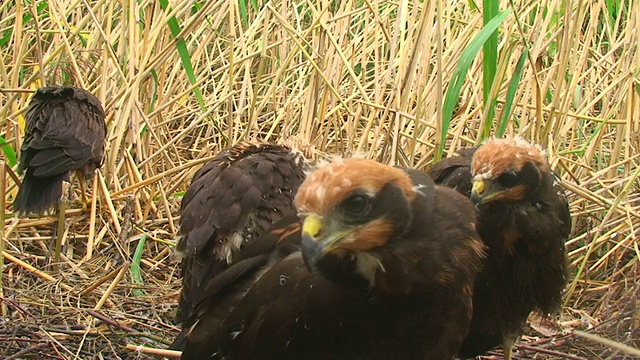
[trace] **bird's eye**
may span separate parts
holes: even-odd
[[[356,194],[351,196],[344,201],[342,207],[348,212],[354,214],[359,214],[363,212],[368,209],[370,201],[368,197],[360,194]]]
[[[518,177],[516,173],[511,171],[507,171],[498,177],[498,182],[502,187],[507,188],[513,187],[513,186],[517,184],[518,180]]]

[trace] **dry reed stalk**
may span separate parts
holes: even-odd
[[[142,234],[150,236],[141,261],[146,290],[174,295],[180,286],[178,261],[169,255],[179,223],[179,203],[194,172],[215,153],[240,140],[266,140],[276,142],[296,136],[313,146],[316,158],[360,155],[422,169],[432,164],[441,131],[446,131],[444,155],[480,142],[483,123],[497,129],[482,101],[482,60],[478,55],[465,77],[449,129],[443,129],[442,104],[458,59],[482,26],[482,14],[465,3],[370,0],[362,2],[304,2],[271,1],[241,17],[238,4],[220,0],[193,3],[169,0],[167,9],[148,3],[74,0],[70,2],[5,2],[0,5],[0,41],[6,49],[0,62],[2,138],[16,152],[22,142],[22,118],[31,93],[40,85],[64,82],[85,86],[104,102],[108,123],[107,158],[92,188],[105,200],[93,202],[89,214],[80,208],[65,211],[69,226],[65,240],[68,252],[58,266],[65,285],[85,290],[80,300],[63,308],[69,312],[93,307],[103,296],[116,308],[127,309],[126,317],[140,321],[142,316],[134,311],[152,304],[131,296],[127,278],[111,283],[109,295],[96,290],[122,272],[133,254],[129,244]],[[614,301],[630,293],[640,262],[640,201],[637,170],[640,166],[640,96],[637,90],[640,56],[637,51],[640,3],[624,0],[618,9],[598,0],[581,7],[552,0],[534,3],[517,0],[500,5],[513,11],[499,29],[498,80],[491,89],[499,117],[508,101],[513,100],[506,134],[517,134],[543,144],[569,195],[575,230],[566,247],[577,274],[566,294],[567,304],[595,318],[606,316]],[[56,218],[7,220],[4,227],[6,251],[34,263],[43,262]],[[87,329],[51,346],[65,356],[102,351],[115,355],[125,344],[108,334],[102,343]],[[24,299],[32,288],[30,276],[20,276],[21,266],[9,260],[4,275],[15,285],[16,299]],[[513,99],[507,99],[507,84],[526,45],[530,52]],[[4,200],[11,201],[21,181],[8,161]],[[191,80],[178,50],[179,38],[185,44],[193,71]],[[44,321],[57,321],[58,305],[37,312],[47,314]],[[149,312],[148,318],[169,317],[175,298],[159,314]],[[168,27],[173,16],[180,28],[178,37]],[[160,331],[173,335],[175,328],[158,324]],[[56,292],[42,294],[53,305]],[[564,316],[580,317],[568,309]],[[612,354],[602,347],[597,354]]]
[[[41,278],[47,281],[52,282],[57,282],[57,280],[52,276],[46,273],[41,271],[6,252],[3,252],[2,255],[5,259],[10,261]],[[68,285],[64,283],[60,282],[59,286],[65,290],[70,292],[74,292],[74,289]]]
[[[117,233],[121,233],[121,225],[119,221],[118,222],[118,217],[112,201],[111,196],[104,179],[99,171],[96,173],[98,174],[99,182],[102,192],[104,198],[109,210],[113,224]]]
[[[86,295],[90,293],[97,288],[102,284],[108,280],[112,278],[121,272],[124,267],[124,265],[121,266],[113,270],[109,273],[103,276],[99,279],[91,284],[79,293],[81,295]]]
[[[92,189],[91,204],[89,209],[90,213],[89,222],[89,228],[87,240],[86,250],[86,254],[84,260],[86,261],[90,260],[93,255],[96,220],[98,189],[98,175],[94,172],[92,180]]]
[[[640,349],[634,348],[627,345],[594,335],[583,331],[574,330],[574,334],[581,337],[604,344],[609,347],[614,348],[628,354],[632,356],[640,356]]]
[[[123,278],[124,274],[127,271],[128,263],[122,266],[109,286],[98,302],[96,304],[92,310],[99,310],[106,304],[109,299],[109,297],[112,293],[115,288]]]
[[[3,213],[0,213],[0,228],[3,230],[0,234],[0,299],[4,298],[3,276],[4,262],[4,253],[5,245],[4,245],[6,233],[5,232],[5,222],[6,212],[5,208],[6,190],[6,183],[5,162],[2,160],[0,160],[0,209]],[[0,313],[3,317],[7,317],[7,309],[6,305],[3,301],[0,305]]]
[[[141,354],[147,354],[165,357],[172,358],[180,358],[182,352],[180,351],[153,348],[137,345],[129,345],[131,344],[125,346],[125,349]]]

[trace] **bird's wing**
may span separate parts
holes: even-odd
[[[232,304],[236,292],[243,294],[246,286],[245,279],[251,279],[255,270],[266,264],[275,243],[268,240],[268,234],[297,221],[293,198],[305,176],[303,158],[286,147],[265,144],[259,145],[241,144],[220,153],[196,173],[182,201],[180,235],[176,248],[183,256],[182,265],[183,285],[177,318],[184,328],[190,327],[202,311],[218,306],[212,301],[220,297],[229,297]]]
[[[295,192],[304,178],[304,169],[297,155],[286,148],[266,145],[259,146],[242,144],[219,154],[196,173],[183,199],[181,207],[181,237],[177,245],[177,250],[188,256],[206,251],[226,256],[223,246],[233,236],[239,235],[245,242],[260,234],[278,219],[296,212],[292,203]]]
[[[104,150],[104,140],[106,133],[104,117],[104,112],[100,103],[93,95],[79,88],[61,87],[51,87],[38,90],[31,101],[26,118],[27,128],[25,140],[22,149],[21,168],[28,168],[33,169],[33,176],[44,177],[57,175],[70,171],[80,169],[87,165],[92,165],[92,169],[98,167],[102,162]]]
[[[428,173],[437,184],[443,185],[456,190],[469,198],[472,185],[472,178],[470,169],[472,156],[476,149],[477,148],[465,148],[457,151],[457,156],[446,158],[437,163],[430,168]]]

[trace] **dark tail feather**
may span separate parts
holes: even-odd
[[[184,350],[186,343],[186,337],[189,331],[188,327],[187,329],[182,329],[176,338],[173,342],[167,349],[182,351]]]
[[[33,176],[28,169],[13,204],[14,212],[25,215],[31,213],[42,215],[47,211],[51,210],[58,207],[62,194],[62,184],[65,174],[62,174],[50,177],[39,177]]]

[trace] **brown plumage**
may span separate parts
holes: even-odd
[[[300,215],[304,218],[301,249],[274,263],[256,282],[208,341],[186,346],[182,359],[393,359],[452,359],[466,334],[471,316],[471,297],[474,277],[479,269],[483,254],[483,245],[475,232],[473,207],[468,200],[451,189],[435,186],[430,179],[415,172],[408,173],[373,161],[352,159],[335,161],[310,174],[298,191],[296,203]]]
[[[278,251],[289,252],[289,241],[297,241],[290,234],[295,233],[298,220],[293,202],[295,193],[305,177],[306,161],[301,154],[287,147],[278,145],[241,143],[218,154],[196,173],[182,201],[179,236],[176,248],[183,258],[181,263],[183,279],[177,318],[183,329],[171,347],[175,349],[182,349],[187,336],[191,343],[197,343],[208,336],[209,331],[221,321],[253,282],[259,269],[266,265],[273,253],[277,255]]]
[[[456,190],[465,196],[470,197],[472,184],[471,179],[471,171],[470,167],[471,163],[471,159],[473,154],[477,148],[473,147],[471,148],[464,148],[457,151],[455,156],[448,158],[435,164],[429,169],[428,173],[435,182],[435,183],[449,187]]]
[[[13,205],[14,211],[20,214],[34,213],[41,215],[58,207],[62,194],[62,181],[70,182],[70,172],[75,171],[81,182],[93,175],[94,170],[101,166],[104,158],[104,142],[106,134],[105,115],[100,102],[95,96],[80,88],[57,86],[39,88],[30,101],[25,120],[25,135],[21,150],[19,169],[26,172]]]
[[[570,232],[571,221],[567,200],[541,149],[520,138],[487,140],[481,147],[468,150],[459,157],[445,159],[430,169],[430,175],[438,182],[453,187],[462,192],[472,188],[469,195],[478,209],[478,231],[488,248],[486,261],[483,270],[477,279],[473,298],[474,314],[469,334],[461,347],[460,356],[467,357],[479,355],[498,345],[503,345],[506,358],[510,358],[513,345],[522,332],[522,328],[529,314],[535,310],[548,314],[555,313],[561,305],[562,292],[567,280],[567,266],[564,244]]]

